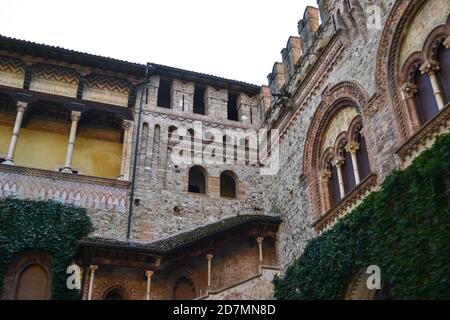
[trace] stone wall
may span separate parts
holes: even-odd
[[[279,214],[283,220],[278,237],[278,254],[282,267],[286,268],[293,260],[300,256],[309,239],[316,236],[316,232],[311,225],[316,218],[312,208],[310,184],[305,174],[304,165],[305,147],[312,121],[320,104],[323,103],[325,93],[337,85],[344,82],[354,83],[364,94],[367,103],[362,111],[364,131],[369,147],[370,164],[373,172],[378,173],[380,183],[386,175],[399,166],[395,153],[399,146],[400,136],[396,127],[395,116],[390,105],[382,106],[374,113],[369,107],[377,95],[376,74],[377,67],[376,60],[382,29],[354,30],[350,28],[339,30],[333,34],[328,28],[327,21],[322,21],[321,29],[312,37],[301,35],[312,48],[302,48],[303,52],[321,52],[316,58],[301,57],[299,69],[308,73],[294,74],[292,77],[299,81],[290,90],[294,100],[293,110],[285,111],[279,108],[269,111],[265,126],[281,129],[282,136],[280,142],[280,173],[269,180],[269,187],[263,197],[265,212],[269,214]],[[387,10],[392,4],[387,0],[382,7]],[[386,21],[387,15],[382,14],[382,21]],[[312,10],[307,10],[306,16],[311,14]],[[324,41],[317,37],[327,38],[323,47]],[[285,85],[289,83],[290,79],[286,79]],[[336,1],[335,6],[341,5]]]
[[[143,107],[142,126],[137,166],[136,197],[140,201],[139,205],[134,206],[132,238],[139,241],[150,241],[163,238],[235,215],[264,213],[261,206],[264,187],[263,178],[259,173],[258,163],[238,164],[234,161],[224,164],[199,164],[207,171],[207,194],[188,193],[188,171],[193,164],[177,164],[172,161],[172,149],[175,153],[177,137],[173,136],[169,141],[169,131],[172,126],[178,128],[177,134],[183,136],[183,143],[190,147],[190,136],[188,132],[179,129],[196,129],[195,140],[201,144],[202,138],[196,130],[201,126],[204,140],[207,131],[214,130],[225,136],[226,130],[254,130],[257,125],[242,121],[226,120],[227,111],[226,106],[227,90],[207,87],[205,94],[206,115],[193,114],[192,102],[193,84],[183,84],[175,79],[172,88],[172,109],[161,108],[156,106],[159,76],[152,76],[149,92]],[[238,199],[220,197],[220,173],[226,170],[232,170],[238,178]],[[251,107],[253,117],[257,119],[257,97],[248,97],[245,93],[241,93],[238,99],[241,115],[248,114]],[[184,111],[178,107],[184,93]],[[136,120],[140,101],[139,92],[136,107]],[[222,145],[222,136],[218,135],[215,141]],[[131,158],[134,159],[134,147]]]

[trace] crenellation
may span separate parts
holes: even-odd
[[[285,69],[283,64],[279,62],[275,62],[273,66],[272,72],[268,75],[268,82],[271,94],[280,94],[283,87],[285,83],[286,78],[285,75]],[[274,102],[273,98],[272,100],[272,104]]]
[[[288,41],[286,47],[281,51],[283,64],[286,74],[286,78],[289,79],[292,77],[295,71],[296,65],[301,56],[301,38],[297,37],[290,36]]]
[[[308,6],[305,10],[303,17],[298,23],[298,32],[301,42],[301,46],[304,54],[308,53],[311,46],[314,36],[318,29],[320,25],[319,10],[316,8]]]
[[[227,108],[228,94],[228,90],[224,89],[217,89],[211,86],[207,86],[205,93],[205,100],[206,114],[211,117],[221,120],[227,120]]]
[[[193,114],[193,108],[194,90],[195,86],[194,83],[184,83],[178,80],[174,80],[172,84],[171,93],[171,99],[172,109],[175,110],[185,112],[189,114]]]

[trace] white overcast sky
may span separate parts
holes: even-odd
[[[281,60],[280,52],[285,45],[290,35],[297,35],[297,23],[302,17],[306,5],[316,6],[316,0],[181,0],[167,0],[151,1],[127,0],[1,0],[2,4],[0,12],[0,34],[7,36],[140,63],[152,62],[248,82],[260,85],[267,83],[266,76],[271,70],[273,63]]]

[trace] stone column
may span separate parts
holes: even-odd
[[[154,272],[149,270],[148,272],[147,270],[145,274],[147,278],[147,285],[146,296],[146,300],[151,300],[151,277],[153,276]]]
[[[345,190],[343,176],[342,167],[344,163],[345,159],[342,157],[337,157],[333,159],[333,164],[337,169],[338,179],[339,183],[340,199],[342,199],[345,195]]]
[[[443,44],[446,48],[446,49],[450,49],[450,36],[448,37],[447,37]]]
[[[91,265],[89,269],[90,269],[90,281],[88,291],[88,300],[92,300],[93,287],[94,283],[95,273],[97,271],[98,267],[97,265]]]
[[[259,263],[262,264],[263,260],[263,243],[264,237],[257,237],[256,240],[258,244],[259,250]]]
[[[25,102],[18,101],[17,104],[17,113],[14,126],[12,135],[9,146],[8,153],[5,160],[2,164],[14,165],[14,161],[13,160],[15,152],[17,142],[23,118],[23,116],[27,108],[28,104]]]
[[[331,201],[330,196],[329,181],[332,175],[332,172],[328,170],[325,170],[321,172],[322,184],[323,195],[324,205],[325,211],[329,211],[327,210],[331,209]]]
[[[434,94],[439,110],[441,110],[445,107],[445,103],[436,72],[440,70],[439,63],[436,61],[432,60],[428,60],[424,62],[424,63],[420,68],[421,73],[423,74],[427,73],[430,78]]]
[[[81,113],[76,111],[72,111],[71,116],[71,120],[72,120],[69,138],[66,156],[65,164],[63,169],[62,172],[68,173],[72,173],[72,161],[74,145],[76,137],[77,128],[81,115]]]
[[[412,133],[417,132],[421,126],[421,122],[418,114],[416,105],[415,96],[418,91],[417,85],[409,83],[405,83],[402,87],[402,91],[404,100],[406,104],[408,117],[409,117],[410,126]]]
[[[206,255],[206,256],[208,263],[208,269],[207,284],[209,290],[211,287],[211,267],[213,255],[211,254],[210,254]]]
[[[133,129],[133,122],[129,120],[123,120],[123,128],[124,132],[123,145],[122,153],[121,166],[119,180],[129,181],[129,173],[131,157]]]
[[[350,141],[345,148],[351,155],[352,164],[354,173],[355,181],[355,182],[357,186],[360,182],[360,176],[357,159],[356,154],[359,149],[359,143],[358,143],[354,141]]]

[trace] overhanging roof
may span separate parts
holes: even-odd
[[[143,79],[146,65],[82,52],[67,49],[9,37],[0,35],[0,50],[10,51],[28,55],[37,56],[48,59],[52,59],[62,61],[68,63],[107,70],[134,76]],[[212,75],[195,72],[157,64],[150,63],[154,68],[154,74],[161,75],[186,81],[191,81],[206,85],[244,92],[250,95],[255,95],[259,93],[259,86],[241,81],[232,80]]]
[[[95,247],[109,249],[124,249],[128,250],[159,254],[166,254],[173,250],[202,241],[229,230],[254,224],[265,224],[277,227],[281,222],[281,218],[272,216],[260,215],[241,215],[226,219],[185,232],[163,239],[147,243],[141,242],[123,241],[103,238],[93,237],[85,239],[79,241],[79,245],[83,247]]]

